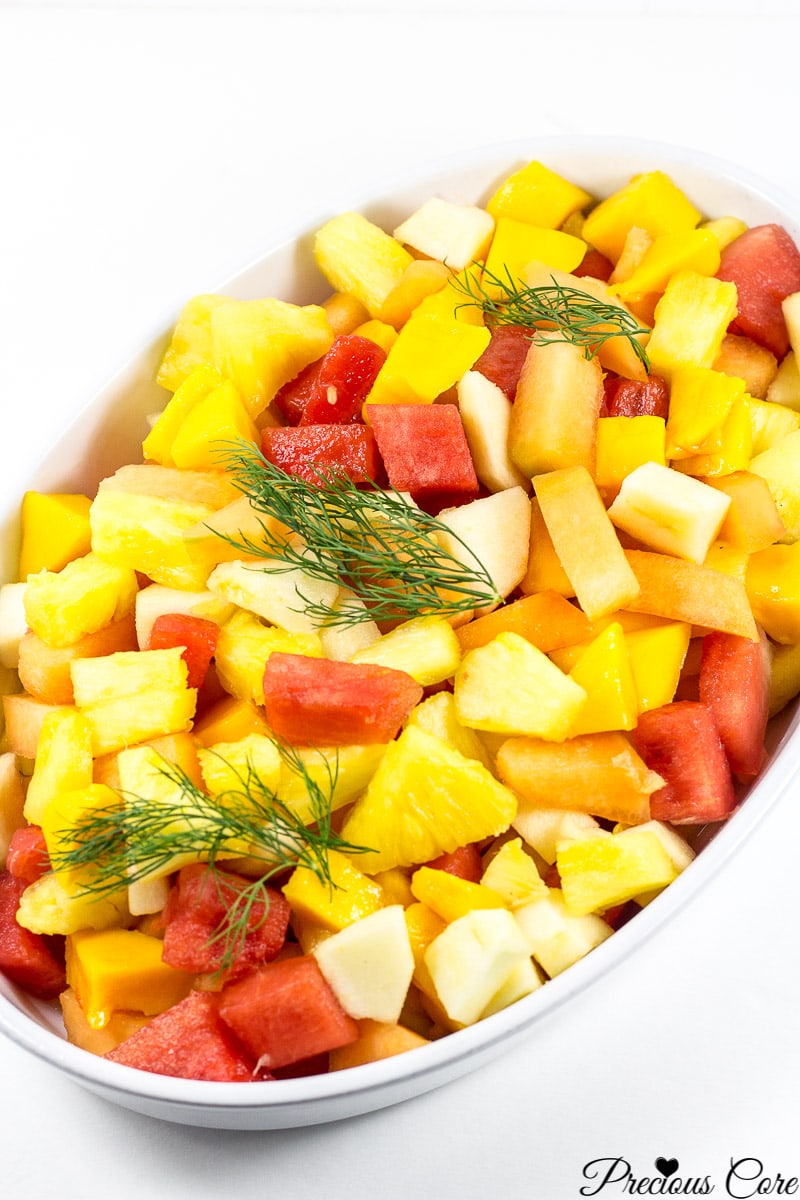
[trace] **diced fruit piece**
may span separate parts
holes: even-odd
[[[467,653],[456,673],[454,684],[455,711],[461,723],[469,727],[497,733],[526,734],[559,741],[567,736],[586,701],[586,691],[557,668],[535,645],[516,634],[507,632],[498,635],[490,642]]]
[[[461,880],[479,884],[482,871],[481,851],[476,843],[470,843],[440,856],[424,865],[432,870],[444,872]]]
[[[528,479],[511,461],[508,451],[508,435],[512,403],[501,389],[478,370],[467,371],[458,384],[458,406],[476,475],[481,484],[493,492],[516,486],[529,487]]]
[[[664,786],[653,792],[649,802],[652,818],[675,824],[695,824],[726,819],[736,802],[729,766],[712,711],[707,705],[693,701],[677,701],[660,708],[643,713],[631,738],[637,750],[649,767],[664,779]]]
[[[48,714],[55,711],[62,711],[67,706],[55,706],[47,704],[24,693],[11,693],[2,696],[5,731],[4,735],[9,749],[19,758],[33,760],[36,755],[43,721]]]
[[[634,226],[644,229],[652,238],[664,233],[680,232],[692,229],[699,223],[701,215],[687,197],[664,172],[656,170],[635,176],[630,182],[595,206],[587,217],[583,230],[586,240],[615,262],[620,256],[628,230]]]
[[[461,271],[476,259],[483,259],[494,230],[494,219],[487,211],[471,205],[456,204],[438,197],[432,197],[393,230],[394,238],[421,254],[443,262],[454,271]]]
[[[562,565],[543,517],[537,496],[532,496],[531,501],[531,512],[530,516],[531,528],[527,570],[520,583],[520,591],[527,595],[550,591],[555,592],[565,598],[575,597],[575,591]]]
[[[215,664],[218,676],[226,691],[246,706],[237,708],[229,704],[217,712],[209,714],[210,724],[232,725],[227,731],[221,728],[214,732],[213,741],[233,741],[245,732],[263,732],[264,720],[249,705],[264,706],[263,673],[268,657],[275,652],[319,656],[323,651],[319,637],[311,632],[290,632],[272,625],[267,625],[252,613],[239,610],[222,626],[216,647]],[[211,734],[207,728],[205,718],[201,718],[195,730],[206,745]],[[272,613],[278,615],[277,603]]]
[[[398,241],[376,225],[357,213],[349,212],[334,217],[316,232],[314,246],[314,255],[320,269],[332,286],[338,290],[356,297],[373,317],[377,317],[386,298],[412,260],[412,256]]]
[[[742,580],[701,565],[667,555],[644,551],[626,551],[626,558],[637,579],[640,592],[626,604],[630,610],[736,634],[754,639],[758,636],[755,623]]]
[[[600,827],[597,821],[587,813],[582,811],[556,808],[520,807],[512,825],[523,839],[540,857],[545,863],[555,864],[557,848],[561,843],[578,837],[589,836],[598,831]]]
[[[386,357],[386,351],[369,339],[353,334],[337,336],[328,351],[317,365],[300,417],[300,424],[348,423],[360,419],[362,406]]]
[[[415,501],[425,506],[439,507],[447,503],[453,504],[474,498],[478,492],[478,483],[458,407],[447,404],[424,406],[410,404],[372,405],[366,404],[365,415],[372,427],[391,486],[398,492],[409,492]]]
[[[510,418],[508,448],[513,463],[526,476],[578,465],[592,471],[595,464],[597,421],[603,398],[602,371],[597,358],[587,359],[582,349],[568,342],[531,343],[523,365]]]
[[[393,739],[413,707],[422,698],[423,690],[405,671],[368,663],[346,663],[277,652],[270,655],[265,668],[263,683],[267,723],[278,737],[294,744],[317,744],[334,745],[382,743]]]
[[[91,1024],[103,1026],[114,1010],[136,1011],[148,1015],[155,1015],[176,1004],[188,994],[194,978],[189,972],[175,969],[162,960],[162,941],[132,928],[98,931],[83,931],[70,935],[67,941],[67,983],[72,988]]]
[[[26,888],[21,897],[17,918],[20,925],[32,932],[47,935],[65,935],[88,929],[102,929],[121,926],[130,920],[127,904],[128,889],[124,887],[112,894],[99,896],[89,891],[67,888],[58,873],[48,873]]]
[[[266,792],[277,792],[281,776],[282,760],[276,743],[265,734],[252,732],[233,742],[220,742],[198,747],[196,754],[202,777],[202,781],[210,795],[218,795],[231,790],[240,790],[250,775],[256,775]]]
[[[612,622],[587,645],[552,652],[551,658],[576,683],[586,691],[587,701],[578,713],[570,730],[570,736],[614,730],[628,730],[635,725],[638,714],[638,698],[626,638],[619,622]]]
[[[219,597],[263,618],[283,630],[293,634],[314,634],[318,622],[306,615],[305,608],[309,602],[329,607],[335,602],[339,589],[335,582],[325,579],[319,579],[298,567],[287,569],[279,557],[266,557],[256,560],[235,560],[218,564],[210,574],[207,581],[209,590]]]
[[[489,331],[481,326],[472,325],[452,315],[453,305],[451,300],[449,314],[426,311],[424,302],[402,328],[391,348],[368,397],[368,404],[429,405],[450,388],[470,369],[485,349],[490,339]],[[431,299],[436,299],[450,289],[445,288]]]
[[[24,600],[27,585],[24,581],[0,585],[0,668],[13,671],[17,669],[20,643],[28,628]]]
[[[54,956],[42,936],[23,927],[17,921],[18,906],[25,887],[24,882],[5,871],[0,871],[0,971],[9,979],[36,997],[49,1000],[55,998],[66,985],[65,969]]]
[[[753,777],[761,768],[765,757],[764,742],[768,716],[770,683],[770,650],[765,638],[756,641],[712,631],[704,637],[699,682],[699,698],[712,712],[732,770],[738,776]]]
[[[682,459],[709,451],[715,446],[712,439],[718,432],[736,403],[744,394],[744,381],[705,367],[686,365],[675,369],[671,382],[669,412],[666,428],[667,437],[666,452],[669,459]]]
[[[352,844],[371,848],[359,856],[359,864],[370,873],[396,866],[425,863],[464,844],[495,836],[506,829],[516,810],[516,798],[479,763],[464,756],[421,728],[410,725],[390,744],[364,795],[358,799],[343,825],[342,836]]]
[[[74,992],[71,988],[67,988],[58,996],[61,1012],[68,1041],[91,1053],[102,1056],[114,1049],[122,1042],[149,1022],[150,1018],[140,1013],[126,1012],[116,1012],[111,1015],[107,1024],[101,1028],[93,1028],[79,1004]]]
[[[257,428],[231,380],[223,380],[195,403],[181,421],[170,447],[171,464],[185,470],[213,470],[221,467],[220,449],[225,443],[243,440],[250,442],[257,440]]]
[[[638,594],[640,586],[626,558],[596,486],[586,467],[574,466],[534,477],[534,486],[543,517],[557,554],[584,612],[592,621],[620,608],[627,608]]]
[[[505,598],[515,589],[525,575],[530,542],[531,507],[526,491],[520,487],[513,487],[439,513],[437,518],[449,530],[438,534],[441,546],[452,556],[474,571],[477,563],[482,565],[489,577],[499,599]],[[498,538],[497,529],[503,529],[503,538]]]
[[[748,404],[750,413],[751,427],[752,457],[758,455],[769,449],[800,428],[800,413],[782,404],[760,401],[751,397]]]
[[[18,670],[20,682],[27,693],[48,704],[57,705],[71,705],[74,701],[70,667],[72,661],[79,658],[96,658],[120,651],[137,649],[133,611],[124,616],[92,633],[87,633],[69,646],[51,647],[32,631],[28,631],[20,641]]]
[[[459,664],[461,656],[460,646],[454,630],[447,620],[435,617],[417,617],[404,622],[352,655],[352,664],[370,664],[402,672],[424,687],[440,683],[452,677]]]
[[[654,325],[647,347],[651,370],[669,380],[676,368],[687,365],[710,368],[717,357],[727,329],[736,312],[736,289],[734,284],[682,270],[672,277],[656,308]]]
[[[48,646],[65,647],[119,619],[132,610],[138,585],[134,571],[128,567],[113,565],[93,552],[69,563],[58,573],[45,571],[30,577],[24,593],[25,612],[29,626]]]
[[[448,923],[476,909],[499,908],[504,906],[503,898],[481,883],[466,879],[445,870],[424,864],[416,870],[411,879],[411,891],[416,900],[424,904]]]
[[[329,1051],[356,1040],[359,1032],[355,1021],[344,1012],[313,956],[303,955],[267,964],[244,978],[225,987],[221,995],[220,1014],[245,1047],[258,1061],[259,1067],[271,1070]]]
[[[427,1044],[430,1040],[400,1024],[387,1024],[366,1019],[358,1022],[359,1035],[356,1041],[344,1047],[339,1048],[330,1052],[330,1071],[341,1070],[390,1057]]]
[[[490,759],[478,735],[459,721],[456,712],[452,692],[440,691],[428,697],[413,709],[406,722],[415,725],[434,735],[466,757],[475,759],[488,768]]]
[[[770,718],[782,711],[785,707],[800,691],[800,643],[774,647],[772,658],[772,669],[770,685],[769,712]]]
[[[640,823],[650,817],[650,796],[664,782],[640,756],[623,733],[613,731],[579,736],[560,744],[533,738],[512,738],[503,743],[497,754],[497,770],[500,778],[520,796],[520,812],[530,807],[551,809],[555,799],[559,807],[630,824]]]
[[[622,481],[620,491],[608,510],[608,515],[616,527],[623,530],[646,546],[698,563],[705,559],[709,547],[718,533],[730,506],[730,499],[725,493],[655,462],[647,462],[638,467]]]
[[[669,406],[669,387],[664,379],[651,373],[645,380],[635,380],[614,376],[607,376],[604,381],[605,415],[612,417],[630,417],[652,416],[666,419]]]
[[[480,881],[482,885],[497,893],[508,907],[513,910],[529,902],[535,898],[546,894],[547,888],[532,857],[523,849],[521,838],[514,838],[504,843],[492,858],[482,875]]]
[[[50,494],[28,491],[23,496],[21,511],[21,544],[19,566],[19,578],[24,581],[29,575],[44,570],[57,572],[73,559],[85,556],[90,549],[91,537],[89,522],[90,499],[82,494]]]
[[[358,920],[382,907],[383,899],[380,886],[361,871],[346,855],[336,851],[329,851],[327,858],[332,887],[307,866],[297,866],[282,890],[291,907],[292,912],[304,920],[335,932]]]
[[[534,958],[552,979],[608,938],[613,931],[611,926],[596,914],[577,915],[569,912],[559,889],[551,889],[548,895],[517,910],[514,917]]]
[[[509,400],[513,401],[524,362],[531,344],[531,334],[527,327],[501,324],[494,327],[491,331],[490,342],[472,368],[498,387]]]
[[[196,704],[196,692],[187,686],[187,670],[180,647],[162,650],[120,652],[101,659],[76,660],[71,667],[77,709],[87,718],[91,727],[94,756],[108,753],[131,744],[169,733],[185,731],[190,727]]]
[[[604,911],[635,897],[640,893],[667,886],[679,874],[657,836],[648,830],[631,830],[626,838],[605,833],[571,842],[559,848],[556,859],[565,903],[569,912],[579,915]]]
[[[187,665],[187,686],[198,690],[202,685],[214,654],[219,633],[219,627],[217,623],[204,618],[180,613],[158,615],[152,626],[147,646],[151,651],[179,646],[183,648],[183,657]]]
[[[601,417],[598,422],[595,480],[602,494],[610,499],[614,497],[627,477],[643,464],[651,462],[666,466],[666,438],[665,423],[662,417],[646,416],[614,416]]]
[[[233,605],[220,599],[207,589],[200,591],[187,591],[158,584],[150,584],[137,591],[135,609],[136,641],[140,650],[148,648],[151,630],[157,618],[165,614],[175,615],[179,613],[212,621],[220,625],[233,614]]]
[[[797,482],[800,477],[800,429],[790,433],[776,444],[753,458],[748,469],[766,480],[786,530],[785,541],[800,541],[800,487]]]
[[[174,393],[198,366],[210,367],[213,359],[211,324],[211,315],[215,308],[230,302],[229,297],[213,294],[204,294],[193,297],[185,304],[178,318],[157,374],[157,383]]]
[[[749,338],[734,334],[726,334],[717,357],[712,365],[715,370],[744,380],[747,393],[754,398],[765,399],[771,384],[775,377],[778,365],[775,355]]]
[[[282,470],[322,487],[329,477],[345,476],[355,483],[367,483],[375,481],[380,474],[381,460],[373,430],[362,424],[302,424],[295,427],[264,428],[261,437],[261,448],[265,459]]]
[[[450,1019],[466,1025],[476,1021],[520,960],[529,959],[530,953],[526,940],[511,914],[504,908],[489,910],[474,910],[452,922],[425,950],[424,960],[433,980],[437,994]]]
[[[40,825],[49,805],[59,794],[87,787],[92,781],[93,768],[91,726],[86,717],[73,708],[51,710],[43,720],[33,773],[28,786],[25,802],[25,816],[28,821]]]
[[[394,330],[398,332],[424,301],[444,289],[452,279],[452,274],[444,263],[431,259],[424,258],[414,260],[406,269],[397,284],[388,295],[381,308],[381,320]]]
[[[667,622],[653,627],[627,631],[625,636],[640,712],[663,706],[673,700],[679,681],[691,637],[691,626],[684,622]]]
[[[495,217],[504,216],[534,225],[554,229],[559,228],[570,214],[586,206],[591,198],[587,192],[556,173],[538,161],[531,161],[508,177],[497,189],[487,203],[487,211]]]
[[[25,829],[23,808],[25,800],[22,778],[17,766],[16,757],[10,750],[0,754],[0,869],[7,864],[7,856],[11,854],[15,840]],[[12,865],[8,864],[12,873],[21,878],[20,874]]]
[[[724,249],[718,273],[719,279],[732,282],[737,290],[737,312],[731,331],[743,334],[773,352],[778,359],[783,358],[790,346],[781,302],[790,294],[800,290],[800,253],[790,235],[782,226],[773,223],[750,227]]]
[[[730,497],[731,504],[719,532],[719,539],[733,547],[750,553],[763,549],[784,537],[785,529],[766,481],[760,476],[747,470],[706,480],[709,484]]]
[[[782,644],[790,644],[800,641],[800,541],[789,545],[775,545],[751,554],[747,564],[745,582],[747,593],[755,618],[772,639]]]
[[[510,278],[516,282],[522,275],[527,265],[533,261],[539,262],[558,270],[569,272],[581,262],[586,250],[586,242],[560,230],[548,229],[502,216],[496,222],[495,230],[485,263],[487,286],[490,292],[493,287],[492,276],[504,282]]]
[[[393,1024],[399,1020],[414,970],[414,960],[402,905],[389,905],[363,917],[318,944],[313,953],[322,973],[346,1013],[356,1019],[369,1019]]]
[[[230,872],[197,864],[182,868],[170,892],[164,914],[163,960],[173,968],[203,974],[224,971],[225,978],[232,978],[263,962],[274,959],[284,945],[290,915],[289,904],[280,892],[266,885],[243,915],[246,889],[253,887],[252,881]],[[236,919],[245,914],[244,928],[236,936],[229,962],[223,940],[215,936],[223,928],[226,916]],[[135,1007],[120,1004],[115,1007]]]
[[[179,1003],[158,1016],[104,1056],[113,1062],[158,1074],[180,1078],[224,1082],[248,1082],[253,1078],[254,1064],[221,1020],[219,1015],[220,999],[213,993],[194,991]]]
[[[693,229],[656,235],[629,277],[613,286],[612,292],[631,304],[663,292],[670,278],[679,270],[691,270],[703,275],[714,275],[720,264],[719,242],[710,231],[699,229]]]
[[[587,640],[590,632],[590,622],[583,612],[554,591],[541,591],[509,603],[458,628],[456,634],[463,652],[485,645],[502,632],[513,632],[523,637],[545,653]]]

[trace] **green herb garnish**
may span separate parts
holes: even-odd
[[[532,338],[569,342],[584,349],[587,358],[593,357],[602,344],[612,338],[621,336],[628,339],[637,357],[649,372],[648,356],[637,336],[651,332],[635,316],[613,302],[607,302],[579,288],[562,284],[552,275],[552,284],[530,286],[512,276],[508,269],[504,279],[484,268],[480,278],[472,274],[453,278],[450,283],[468,297],[460,306],[475,305],[481,308],[488,326],[515,325],[530,330]]]
[[[355,605],[328,606],[301,596],[305,614],[322,626],[351,626],[369,618],[378,621],[406,620],[421,615],[448,615],[498,603],[501,599],[488,571],[470,548],[443,522],[416,507],[395,491],[357,487],[345,474],[316,467],[317,482],[289,474],[267,461],[255,446],[242,441],[219,455],[235,486],[247,496],[255,511],[280,522],[285,531],[277,533],[262,522],[262,539],[218,535],[245,554],[273,561],[259,569],[278,573],[300,569],[309,576],[345,587],[366,604],[366,611]],[[437,536],[444,535],[463,549],[463,559],[444,549]],[[290,539],[285,530],[301,540]]]
[[[309,796],[309,824],[267,787],[251,765],[245,774],[228,764],[238,780],[237,786],[210,797],[180,768],[165,760],[158,770],[175,784],[179,797],[170,802],[122,792],[124,805],[110,805],[86,811],[70,829],[63,832],[67,848],[50,858],[54,872],[79,869],[89,872],[82,892],[96,896],[110,895],[136,882],[172,873],[184,853],[192,861],[204,861],[216,875],[219,893],[228,899],[218,864],[244,855],[265,865],[262,873],[238,893],[209,943],[222,945],[219,972],[227,971],[242,949],[254,905],[260,900],[268,904],[266,885],[275,877],[300,865],[312,871],[322,883],[334,888],[327,856],[332,849],[356,855],[368,849],[344,841],[331,826],[331,804],[338,772],[338,757],[333,763],[320,751],[324,767],[322,784],[312,777],[298,749],[281,743],[279,751],[292,772],[301,777]]]

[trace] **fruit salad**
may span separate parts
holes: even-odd
[[[68,1040],[127,1068],[190,1079],[246,1083],[337,1071],[422,1048],[523,1000],[586,956],[667,889],[741,803],[766,762],[767,723],[800,692],[800,251],[781,225],[748,226],[733,213],[703,213],[673,179],[655,167],[600,197],[536,160],[515,168],[479,205],[435,195],[388,229],[353,211],[329,219],[313,238],[322,303],[198,295],[181,311],[157,371],[164,401],[141,431],[141,452],[85,495],[28,491],[21,501],[19,574],[0,588],[0,662],[5,678],[0,756],[0,973],[37,1000],[59,1006]]]

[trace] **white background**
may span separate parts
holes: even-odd
[[[195,292],[208,290],[308,219],[345,207],[398,172],[448,152],[512,138],[565,133],[621,134],[689,145],[742,163],[800,198],[798,22],[791,3],[647,4],[542,3],[461,1],[237,5],[184,3],[0,4],[0,472],[4,488],[20,488],[40,456],[100,384]],[[759,1157],[770,1175],[800,1176],[800,970],[798,966],[798,796],[786,798],[708,890],[650,944],[513,1052],[456,1084],[384,1112],[315,1129],[275,1133],[221,1133],[170,1126],[106,1105],[7,1042],[0,1043],[0,1175],[2,1195],[83,1200],[217,1196],[403,1200],[417,1197],[567,1200],[579,1195],[582,1165],[597,1157],[625,1156],[638,1176],[655,1175],[655,1157],[678,1157],[682,1177],[710,1175],[720,1196],[731,1158]]]

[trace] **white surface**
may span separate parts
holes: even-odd
[[[800,24],[783,4],[763,4],[754,19],[737,15],[744,5],[697,4],[691,19],[664,5],[642,6],[640,17],[575,16],[589,6],[571,3],[560,18],[509,4],[491,18],[472,5],[431,4],[428,16],[383,2],[372,5],[240,6],[0,5],[0,344],[3,348],[2,410],[8,432],[0,444],[0,473],[20,485],[65,423],[122,361],[168,321],[187,296],[215,285],[309,216],[336,211],[395,173],[453,149],[544,133],[612,133],[683,143],[737,160],[800,198],[800,169],[792,132],[798,97],[796,50]],[[212,1133],[159,1124],[97,1100],[6,1042],[0,1044],[0,1175],[3,1194],[85,1200],[233,1195],[342,1198],[422,1196],[562,1200],[580,1196],[583,1164],[602,1157],[626,1157],[636,1176],[657,1176],[655,1157],[678,1158],[681,1178],[708,1176],[723,1197],[731,1161],[755,1155],[769,1175],[799,1176],[800,1067],[797,852],[800,816],[788,797],[706,893],[640,952],[515,1051],[454,1085],[381,1113],[307,1131],[250,1134]],[[41,417],[23,441],[12,435],[14,411],[34,405]],[[750,1195],[756,1184],[739,1183],[732,1194]],[[619,1184],[599,1194],[623,1195]]]

